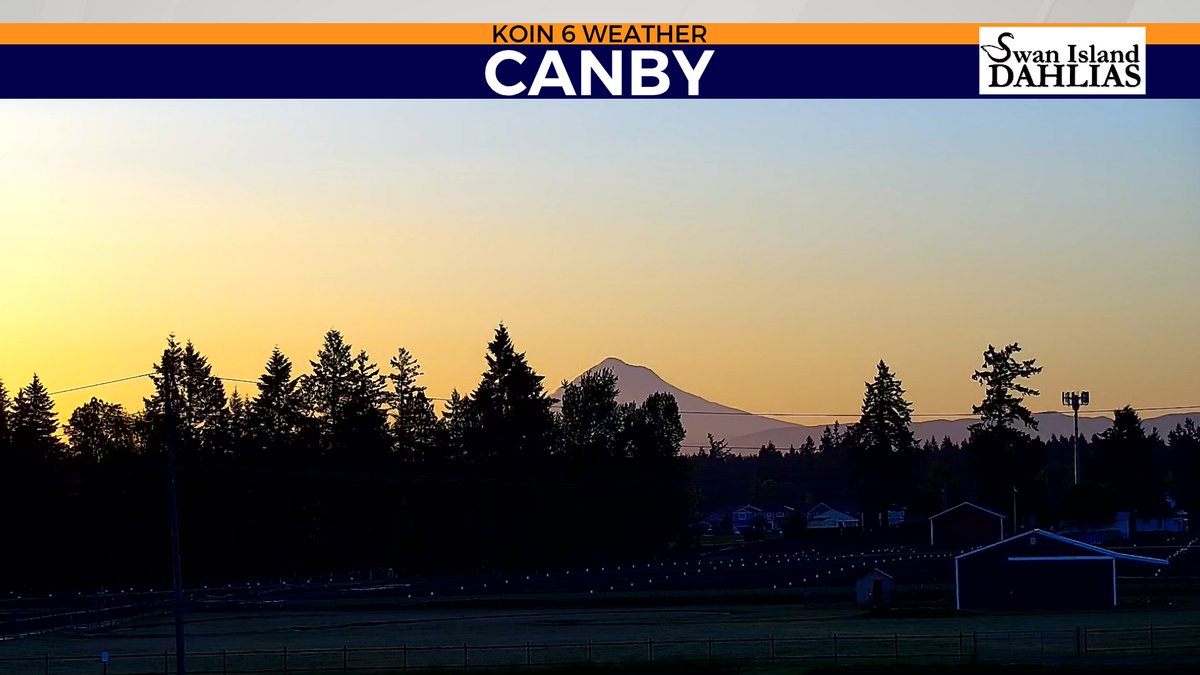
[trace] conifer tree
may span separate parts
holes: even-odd
[[[0,380],[0,467],[7,459],[11,444],[11,411],[12,401],[6,388],[2,380]]]
[[[391,386],[387,399],[396,451],[402,458],[413,461],[423,461],[427,459],[435,442],[437,423],[433,402],[428,398],[425,387],[418,384],[418,378],[422,375],[418,361],[407,349],[401,347],[390,361],[391,371],[386,377]]]
[[[148,447],[162,449],[165,437],[164,418],[169,397],[174,431],[180,459],[226,455],[228,449],[224,445],[227,420],[227,400],[223,382],[212,374],[211,366],[190,340],[181,346],[174,335],[170,335],[160,360],[154,366],[150,377],[155,387],[155,394],[144,402],[151,438],[146,439]]]
[[[19,391],[13,403],[11,421],[11,442],[19,463],[29,466],[46,466],[61,458],[64,446],[57,434],[59,426],[52,399],[37,375],[34,373],[31,383]]]
[[[906,476],[915,442],[910,426],[912,406],[905,398],[901,384],[882,359],[878,364],[875,380],[866,384],[860,420],[848,431],[848,439],[851,449],[851,457],[858,486],[859,505],[863,512],[863,526],[868,529],[887,527],[887,510],[910,482]]]
[[[283,354],[279,348],[275,347],[266,363],[264,372],[257,381],[258,395],[250,401],[246,412],[248,433],[255,452],[265,459],[276,460],[282,459],[284,455],[294,451],[301,414],[300,398],[297,379],[293,377],[291,361]]]
[[[980,421],[971,427],[972,432],[999,429],[1014,429],[1017,422],[1036,431],[1038,424],[1032,413],[1024,404],[1025,396],[1039,396],[1038,391],[1020,382],[1041,372],[1043,368],[1035,365],[1035,359],[1018,360],[1014,357],[1022,350],[1018,343],[1012,343],[997,351],[991,344],[984,353],[983,369],[974,371],[972,378],[985,388],[985,395],[981,404],[972,407],[972,412],[980,417]]]
[[[551,407],[554,401],[544,390],[542,377],[528,365],[525,354],[517,351],[506,327],[501,323],[487,349],[486,361],[488,368],[483,374],[480,384],[470,397],[473,416],[478,426],[468,439],[468,454],[485,461],[494,458],[521,463],[548,457],[553,442],[554,422]]]
[[[338,330],[327,331],[316,361],[311,361],[312,373],[301,378],[300,386],[307,410],[317,428],[317,437],[321,454],[337,463],[353,463],[367,459],[377,459],[386,453],[385,381],[364,350],[352,357],[352,349]]]
[[[973,372],[972,379],[985,388],[984,399],[971,410],[981,419],[969,427],[970,436],[964,448],[972,460],[976,499],[994,510],[1009,509],[1014,490],[1021,494],[1034,494],[1037,474],[1044,461],[1044,445],[1036,442],[1021,427],[1037,430],[1037,422],[1033,414],[1025,405],[1025,397],[1039,395],[1038,391],[1022,382],[1042,372],[1034,359],[1019,360],[1015,357],[1022,350],[1018,343],[1012,343],[999,350],[990,345],[984,353],[983,367]]]

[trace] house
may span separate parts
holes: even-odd
[[[1005,516],[970,502],[964,502],[929,517],[930,535],[930,543],[933,548],[948,550],[966,550],[1001,541],[1005,535]]]
[[[1134,518],[1134,533],[1159,532],[1182,533],[1188,531],[1187,512],[1180,510],[1170,516],[1155,518]],[[1117,512],[1113,528],[1120,531],[1127,538],[1131,537],[1130,526],[1130,511]]]
[[[956,607],[961,610],[1020,609],[1093,609],[1114,607],[1117,603],[1117,565],[1167,565],[1167,560],[1125,554],[1102,548],[1049,532],[1035,529],[959,555],[955,559]]]
[[[835,508],[826,503],[822,502],[809,509],[805,514],[808,529],[832,529],[861,528],[861,517],[858,512],[848,507]]]
[[[789,517],[795,513],[795,509],[789,506],[768,506],[760,507],[748,504],[731,511],[730,517],[734,533],[740,533],[744,530],[749,528],[757,521],[762,523],[765,531],[772,531],[781,530]]]
[[[894,579],[891,575],[876,568],[856,581],[856,594],[858,604],[863,607],[890,607],[892,603],[892,598]]]

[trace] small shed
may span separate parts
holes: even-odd
[[[890,607],[892,603],[894,580],[892,576],[876,568],[856,581],[856,592],[858,605],[865,607]]]
[[[958,609],[981,610],[999,609],[1042,610],[1111,608],[1117,605],[1117,565],[1166,565],[1168,561],[1116,552],[1045,531],[1035,529],[955,557],[956,605]]]
[[[930,517],[930,545],[936,549],[960,551],[975,548],[1003,540],[1005,532],[1005,516],[970,502],[963,502]]]

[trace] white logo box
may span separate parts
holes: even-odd
[[[987,95],[1145,95],[1146,71],[1145,26],[1095,27],[998,27],[990,26],[979,28],[979,94]]]

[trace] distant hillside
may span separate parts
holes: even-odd
[[[731,446],[756,448],[773,441],[777,447],[786,448],[790,445],[800,446],[810,434],[817,441],[825,426],[784,425],[760,432],[732,437],[726,439]],[[912,426],[915,437],[922,441],[933,438],[939,441],[948,435],[954,442],[960,442],[968,437],[968,427],[975,419],[939,420],[916,421]],[[1036,436],[1047,439],[1052,436],[1069,437],[1073,432],[1073,417],[1067,414],[1051,412],[1034,415],[1040,425]],[[1169,431],[1189,417],[1200,421],[1200,413],[1184,413],[1144,419],[1144,427],[1148,432],[1156,428],[1164,438]],[[1080,434],[1087,438],[1102,432],[1111,425],[1111,416],[1085,417],[1080,416]]]
[[[640,403],[653,393],[664,392],[672,394],[678,402],[686,432],[684,443],[687,452],[707,444],[707,433],[726,441],[732,448],[746,448],[741,452],[750,452],[769,442],[784,450],[790,445],[801,446],[809,435],[817,442],[826,425],[796,424],[758,415],[714,402],[678,388],[664,380],[648,367],[627,363],[611,356],[584,372],[608,368],[618,377],[619,401]],[[964,440],[974,419],[936,420],[917,421],[913,425],[914,434],[920,440],[934,438],[939,441],[948,435],[955,443]],[[1038,435],[1046,439],[1053,435],[1069,437],[1073,432],[1072,415],[1054,412],[1036,414],[1039,425]],[[1178,413],[1143,419],[1146,431],[1157,428],[1163,436],[1189,416],[1200,421],[1200,413]],[[1080,417],[1080,433],[1088,438],[1107,429],[1112,422],[1109,416]],[[855,418],[840,421],[844,424],[855,422]],[[561,397],[561,389],[553,393],[555,397]]]

